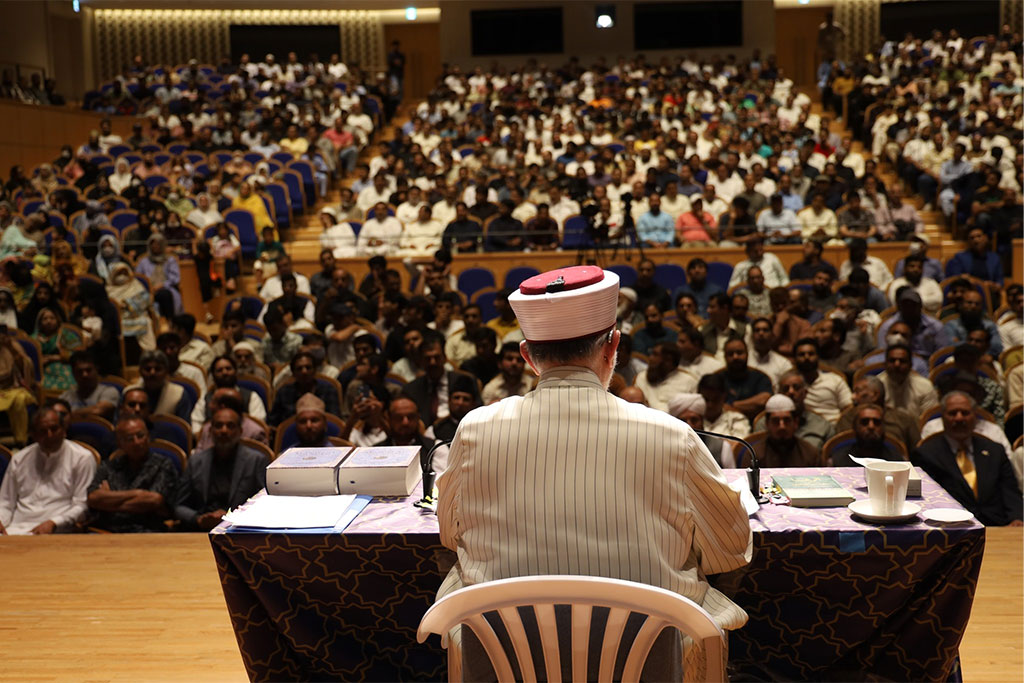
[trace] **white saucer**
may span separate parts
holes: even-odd
[[[937,508],[924,511],[923,515],[926,520],[943,523],[959,523],[966,522],[974,518],[973,514],[966,510],[953,508]]]
[[[847,506],[854,514],[868,521],[884,523],[904,521],[914,517],[921,511],[921,506],[915,503],[905,501],[901,513],[896,515],[879,515],[872,512],[872,507],[870,499],[862,499],[851,503]]]

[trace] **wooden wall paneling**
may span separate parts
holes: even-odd
[[[775,10],[775,24],[776,30],[775,39],[777,60],[779,65],[794,82],[796,86],[814,86],[817,65],[815,56],[818,26],[825,21],[825,14],[831,9],[822,7],[807,7],[805,8],[784,8]]]
[[[440,24],[435,22],[411,22],[402,24],[384,24],[385,44],[385,52],[389,51],[392,40],[400,41],[400,49],[406,54],[406,62],[404,92],[405,99],[425,97],[432,88],[441,71],[440,42]]]

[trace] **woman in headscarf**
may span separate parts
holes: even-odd
[[[38,249],[38,243],[28,235],[24,220],[19,216],[15,216],[10,224],[4,231],[0,243],[0,260],[11,256],[24,257],[33,257]]]
[[[212,258],[224,260],[225,282],[225,288],[229,294],[234,292],[237,287],[236,279],[239,275],[238,256],[240,249],[240,242],[227,224],[223,222],[217,225],[216,233],[210,237],[209,242]]]
[[[139,254],[143,253],[150,237],[155,233],[152,224],[152,219],[148,213],[139,213],[137,224],[125,232],[122,237],[124,250],[126,254],[133,258]]]
[[[110,272],[113,266],[124,261],[121,252],[120,246],[114,236],[105,234],[99,238],[97,253],[89,268],[89,273],[99,276],[105,283],[110,281]]]
[[[101,173],[97,176],[95,184],[84,194],[87,200],[99,200],[113,193],[109,183],[109,178],[105,173]]]
[[[152,234],[147,241],[148,251],[138,262],[136,266],[136,273],[145,275],[150,281],[154,299],[161,316],[168,319],[181,310],[181,296],[178,290],[180,279],[180,269],[176,257],[168,253],[166,240],[161,234]]]
[[[85,328],[84,322],[91,318],[99,318],[102,333],[93,336],[90,346],[96,357],[100,373],[104,375],[120,375],[122,369],[120,347],[120,326],[117,308],[109,299],[104,285],[93,278],[83,278],[78,286],[77,305],[71,316],[71,323]]]
[[[32,186],[45,198],[59,186],[56,173],[55,173],[52,165],[48,163],[43,163],[38,168],[38,173],[35,178],[31,181]]]
[[[0,326],[5,326],[9,329],[16,329],[19,327],[18,320],[18,312],[15,303],[13,293],[7,287],[0,287]]]
[[[164,204],[170,214],[177,214],[180,219],[184,219],[194,208],[193,202],[188,198],[180,187],[172,186],[164,202]]]
[[[38,281],[31,296],[24,306],[19,314],[19,327],[28,334],[34,332],[39,312],[45,308],[50,308],[56,312],[62,321],[67,320],[64,312],[60,307],[55,289],[48,281]]]
[[[155,348],[155,338],[151,318],[149,314],[152,301],[150,294],[132,271],[128,263],[121,262],[112,265],[106,289],[111,302],[119,308],[121,313],[122,333],[126,342],[126,356],[129,365],[135,365],[141,350],[151,350]]]
[[[51,246],[51,267],[56,271],[58,267],[65,264],[70,267],[76,277],[88,271],[88,263],[84,258],[74,252],[70,243],[64,240],[55,240]]]
[[[33,365],[20,346],[10,334],[0,334],[0,411],[8,415],[17,448],[27,444],[29,427],[27,406],[36,404],[33,389],[36,383]]]
[[[261,234],[264,227],[269,227],[273,228],[274,224],[269,215],[261,197],[253,191],[252,183],[244,182],[239,187],[239,194],[232,202],[232,207],[246,209],[252,213],[254,219],[256,234]],[[275,233],[275,239],[277,239],[276,232]]]
[[[209,226],[222,222],[223,218],[221,214],[213,204],[208,193],[204,192],[197,195],[197,206],[185,216],[185,221],[194,226],[201,231]]]
[[[24,175],[22,166],[18,165],[11,166],[9,178],[5,186],[8,193],[12,195],[30,183]]]
[[[131,185],[133,176],[127,159],[123,158],[118,158],[115,163],[115,172],[108,177],[109,184],[112,191],[117,194],[121,194],[123,190]]]
[[[42,385],[45,390],[64,391],[76,385],[69,361],[71,353],[85,345],[82,333],[77,332],[71,327],[62,323],[56,311],[50,308],[44,308],[38,314],[32,338],[39,342],[43,355],[42,359],[43,367]]]
[[[181,260],[190,260],[192,257],[192,244],[196,236],[193,229],[184,225],[179,214],[172,211],[168,213],[165,226],[162,232],[166,239],[172,252]]]

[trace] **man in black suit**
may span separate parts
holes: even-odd
[[[269,461],[266,455],[240,444],[242,415],[229,408],[221,408],[212,415],[213,447],[197,453],[191,457],[179,487],[175,515],[187,529],[207,531],[218,525],[228,510],[240,505],[265,486],[265,471]]]
[[[463,374],[452,370],[446,370],[445,338],[435,331],[427,331],[419,348],[420,366],[425,373],[403,387],[403,394],[415,402],[419,410],[420,417],[425,425],[433,425],[435,421],[447,417],[449,413],[449,396],[455,384],[454,377]],[[472,384],[474,391],[474,400],[476,405],[482,403],[478,385],[474,380]]]
[[[974,514],[983,524],[991,526],[1024,526],[1024,501],[1012,467],[1002,446],[973,432],[976,420],[974,399],[962,392],[952,391],[942,398],[942,418],[944,431],[942,435],[918,446],[910,457],[913,463],[920,466],[963,506]]]

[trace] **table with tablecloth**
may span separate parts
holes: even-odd
[[[751,617],[746,626],[730,635],[730,662],[741,671],[799,680],[866,676],[864,671],[894,680],[945,680],[958,677],[957,650],[968,620],[984,549],[985,529],[975,521],[954,525],[934,525],[919,519],[886,527],[860,521],[845,508],[806,509],[766,503],[751,519],[755,553],[749,567],[728,577],[726,588]],[[437,637],[418,645],[415,631],[455,556],[440,545],[435,515],[411,505],[413,499],[374,499],[344,531],[255,533],[238,531],[223,523],[209,535],[245,668],[252,680],[437,680],[445,678],[445,658]],[[831,474],[857,498],[867,497],[861,468],[786,470],[786,474]],[[912,499],[926,509],[960,506],[922,471],[922,499]],[[728,478],[742,477],[741,471],[726,470]],[[763,470],[762,481],[767,482],[773,470]]]

